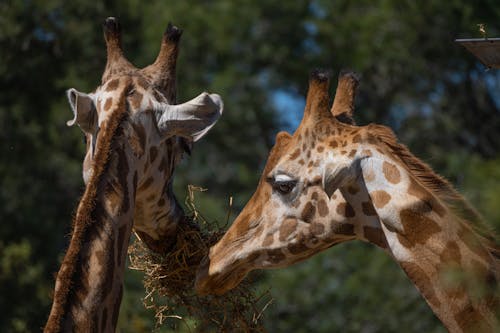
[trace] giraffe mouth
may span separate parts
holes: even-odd
[[[210,259],[207,255],[201,262],[196,275],[195,286],[196,292],[200,295],[222,295],[234,288],[241,282],[248,273],[248,269],[244,268],[241,264],[236,263],[235,267],[224,267],[224,269],[216,272],[211,272],[211,268],[215,265],[211,264]]]

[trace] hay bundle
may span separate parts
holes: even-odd
[[[168,324],[175,328],[181,320],[188,326],[189,330],[193,328],[200,332],[263,332],[264,329],[260,321],[262,313],[272,300],[268,291],[257,297],[247,281],[223,296],[197,296],[194,290],[194,283],[196,271],[201,260],[208,252],[209,248],[221,238],[225,231],[214,223],[210,223],[197,211],[194,201],[194,193],[203,189],[189,185],[186,204],[190,211],[190,221],[181,226],[173,250],[164,256],[152,252],[137,238],[129,248],[130,268],[144,272],[145,276],[143,281],[146,291],[146,295],[143,300],[145,306],[155,311],[156,323],[157,327]]]

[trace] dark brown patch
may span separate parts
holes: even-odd
[[[352,140],[352,143],[359,143],[361,140],[361,136],[358,134],[354,136]]]
[[[168,164],[169,160],[168,160],[167,156],[164,156],[161,160],[161,161],[158,167],[158,170],[163,173],[163,172],[167,171]]]
[[[349,203],[345,202],[340,202],[336,209],[336,210],[339,215],[344,216],[348,218],[351,218],[355,216],[355,212],[353,208]]]
[[[378,140],[373,134],[369,133],[367,135],[367,142],[371,144],[375,144],[378,143]]]
[[[140,147],[141,151],[144,151],[146,143],[146,132],[142,124],[141,124],[133,122],[131,123],[138,140]]]
[[[161,198],[158,202],[158,206],[162,207],[163,206],[164,206],[166,202],[164,198]]]
[[[342,155],[348,154],[347,153],[347,151],[343,150],[339,153]]]
[[[108,98],[107,98],[105,102],[103,107],[103,111],[107,111],[111,108],[112,104],[112,98],[110,97]]]
[[[282,223],[279,229],[279,240],[283,242],[287,239],[289,235],[293,233],[297,228],[298,222],[296,218],[286,218]]]
[[[306,162],[302,159],[301,159],[297,162],[301,165],[304,165],[305,163]]]
[[[154,179],[153,177],[149,177],[144,183],[139,186],[138,191],[139,192],[140,192],[146,189],[152,185],[154,181]]]
[[[439,308],[441,304],[437,296],[433,286],[433,283],[430,278],[425,272],[425,271],[415,264],[411,262],[402,261],[400,264],[403,269],[413,282],[418,286],[421,293],[426,300],[435,308]]]
[[[322,146],[318,146],[317,149],[318,152],[321,153],[324,151],[325,147],[321,145]]]
[[[362,202],[362,209],[363,213],[367,216],[376,216],[377,214],[377,213],[371,202]]]
[[[311,234],[316,236],[321,234],[324,233],[325,228],[323,224],[315,222],[311,223],[310,227],[309,231],[310,229]]]
[[[373,203],[376,208],[382,208],[390,201],[391,197],[386,191],[382,190],[378,190],[370,193]]]
[[[299,157],[301,152],[300,149],[297,148],[290,156],[290,160],[294,160]]]
[[[387,242],[385,236],[383,232],[380,228],[371,227],[366,225],[363,229],[364,235],[367,240],[372,243],[382,248],[387,248]]]
[[[354,236],[355,235],[354,230],[354,226],[353,224],[345,223],[339,223],[335,222],[333,223],[332,224],[331,229],[334,234],[338,234],[350,236]]]
[[[153,145],[150,149],[150,163],[152,164],[155,160],[157,156],[158,153],[158,149],[154,146]]]
[[[301,214],[301,220],[302,220],[307,223],[309,223],[312,221],[310,220],[314,218],[316,212],[316,208],[313,206],[311,202],[307,202]]]
[[[384,161],[383,166],[383,172],[385,177],[390,183],[395,184],[399,183],[401,179],[401,177],[400,173],[398,169],[394,164]]]
[[[286,258],[281,249],[274,249],[272,250],[267,250],[268,260],[273,263],[277,263],[282,262]]]
[[[350,194],[354,195],[358,193],[360,189],[358,185],[356,184],[352,184],[347,187],[347,190]]]
[[[323,199],[318,202],[318,212],[321,217],[324,217],[328,215],[329,211],[328,206],[325,200],[324,201]]]
[[[352,149],[349,154],[348,157],[353,158],[355,155],[357,151],[356,149]]]
[[[287,247],[290,252],[291,253],[295,255],[298,254],[302,253],[310,249],[304,244],[304,240],[302,239],[296,243],[288,244],[288,246]]]
[[[418,243],[419,244],[425,244],[430,237],[442,230],[440,226],[436,222],[425,215],[414,211],[410,209],[403,209],[400,213],[401,222],[404,228],[404,236],[409,241],[411,245]],[[401,239],[402,235],[398,233],[398,239],[402,240]]]
[[[432,210],[437,213],[442,218],[446,213],[446,208],[442,205],[438,201],[435,196],[428,191],[414,179],[410,179],[410,184],[407,190],[409,194],[418,198]]]
[[[110,81],[109,82],[106,86],[105,91],[109,92],[114,90],[118,87],[119,83],[119,79],[114,79]]]
[[[311,198],[311,200],[318,200],[318,195],[319,197],[318,192],[313,192]]]
[[[332,140],[329,142],[329,146],[332,148],[337,148],[338,146],[338,142],[336,140]]]

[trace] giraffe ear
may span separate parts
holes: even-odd
[[[72,126],[76,123],[84,132],[89,133],[94,133],[97,128],[97,113],[92,94],[86,94],[80,92],[72,88],[66,91],[67,97],[74,115],[74,118],[66,123],[68,126]]]
[[[352,168],[340,163],[327,163],[323,171],[322,182],[322,186],[324,190],[330,199],[336,190],[340,188],[345,186],[353,180],[354,174]]]
[[[173,136],[178,136],[186,138],[195,142],[204,136],[215,124],[223,112],[223,102],[219,95],[215,94],[209,94],[204,92],[191,100],[182,104],[176,105],[170,105],[162,104],[161,110],[158,114],[158,127],[162,136],[166,138]]]

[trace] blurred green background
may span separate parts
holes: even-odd
[[[72,116],[63,92],[70,87],[89,92],[98,85],[106,61],[101,23],[106,16],[119,16],[124,32],[124,47],[128,58],[139,67],[151,63],[157,55],[161,36],[168,20],[184,29],[178,66],[178,101],[186,101],[204,89],[220,93],[225,100],[225,113],[217,125],[176,170],[176,194],[182,202],[189,183],[209,189],[198,197],[199,210],[212,219],[224,221],[229,196],[233,196],[237,212],[251,196],[276,133],[283,129],[293,130],[301,118],[309,71],[317,67],[331,68],[335,74],[342,68],[351,68],[362,74],[356,117],[358,124],[375,122],[391,126],[410,150],[451,180],[497,230],[500,226],[500,71],[487,69],[452,40],[457,37],[480,37],[476,24],[485,23],[489,37],[499,37],[500,2],[496,1],[429,0],[424,2],[392,0],[362,1],[165,1],[2,0],[0,4],[0,332],[37,332],[44,324],[50,307],[54,276],[68,242],[72,215],[83,189],[81,170],[84,148],[80,131],[64,124]],[[397,265],[375,247],[358,242],[337,246],[305,262],[286,269],[265,272],[259,279],[257,289],[271,288],[275,300],[265,313],[265,324],[269,332],[441,332],[445,331]],[[125,295],[119,322],[120,332],[150,332],[154,327],[153,313],[143,308],[141,273],[127,270]],[[169,324],[158,331],[170,332]]]

